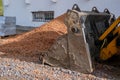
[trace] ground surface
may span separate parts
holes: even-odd
[[[112,69],[113,69],[115,68],[110,68],[110,69],[106,66],[105,65],[100,67],[97,69],[91,74],[84,74],[68,70],[60,68],[52,67],[45,65],[43,65],[39,64],[39,60],[38,63],[33,62],[21,61],[19,59],[7,58],[0,58],[0,80],[118,80],[114,77],[115,76],[111,74]],[[117,75],[116,73],[115,75]],[[119,80],[119,78],[117,79]]]
[[[40,64],[39,57],[41,51],[45,51],[49,49],[50,47],[59,36],[66,34],[66,27],[64,23],[63,22],[65,15],[62,15],[56,19],[44,25],[43,25],[39,28],[37,28],[29,32],[14,36],[3,38],[5,39],[0,39],[0,80],[119,80],[120,78],[120,69],[118,69],[114,67],[96,63],[94,63],[95,67],[95,69],[93,73],[89,74],[85,74],[76,72],[61,68],[51,67],[47,65],[44,65]]]

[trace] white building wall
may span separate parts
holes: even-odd
[[[119,16],[120,14],[120,10],[119,6],[120,8],[119,2],[120,4],[120,0],[56,0],[57,2],[55,3],[51,1],[53,0],[27,0],[27,4],[26,5],[25,0],[3,0],[3,2],[8,1],[8,5],[6,6],[5,4],[4,9],[4,16],[16,16],[17,22],[16,20],[17,24],[16,22],[17,25],[30,26],[34,26],[36,27],[44,23],[45,22],[33,22],[32,19],[32,13],[30,12],[35,11],[55,11],[55,17],[56,17],[66,12],[67,10],[72,8],[73,4],[78,4],[81,10],[91,10],[92,7],[95,6],[99,9],[98,10],[102,11],[106,8],[107,8],[113,13],[117,15],[115,16]],[[29,3],[30,1],[30,5]]]

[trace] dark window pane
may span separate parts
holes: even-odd
[[[37,12],[32,12],[33,20],[34,21],[46,22],[51,20],[54,19],[54,11],[41,11]]]

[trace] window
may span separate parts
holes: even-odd
[[[33,20],[33,21],[42,22],[46,22],[51,20],[54,19],[54,11],[39,11],[37,12],[32,12]]]

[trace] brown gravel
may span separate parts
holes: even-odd
[[[67,31],[65,26],[64,21],[65,14],[61,16],[31,31],[26,33],[3,39],[0,40],[0,80],[119,80],[119,77],[118,79],[114,77],[116,76],[117,75],[119,76],[120,74],[113,73],[116,75],[114,76],[112,73],[117,70],[110,66],[98,64],[94,64],[96,65],[96,68],[94,72],[90,74],[84,74],[68,70],[60,68],[51,67],[46,65],[43,65],[39,64],[38,55],[39,57],[39,52],[48,50],[50,47],[59,36],[66,34]]]
[[[39,54],[39,52],[48,50],[55,40],[56,39],[60,36],[66,33],[67,29],[66,31],[66,25],[65,27],[64,20],[65,14],[61,16],[41,26],[29,32],[25,33],[21,35],[16,36],[11,38],[6,39],[1,42],[0,51],[5,52],[3,53],[7,53],[4,55],[11,55],[11,53],[13,57],[13,55],[15,56],[20,55],[22,59],[20,60],[23,60],[22,56],[23,57],[34,57],[36,58],[36,54],[38,56],[37,54]],[[37,59],[32,59],[34,60],[31,61],[35,60]]]

